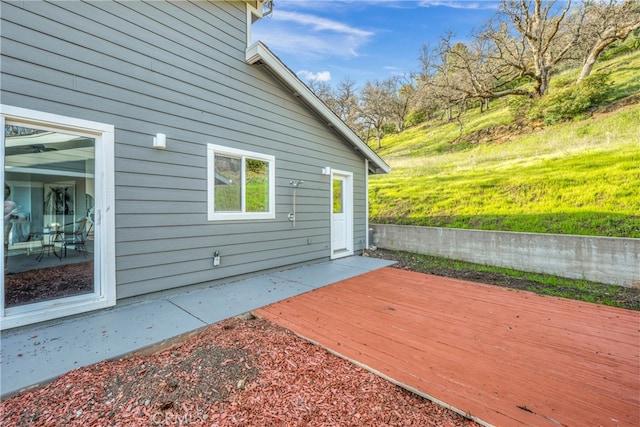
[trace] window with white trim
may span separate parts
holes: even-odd
[[[242,220],[275,219],[275,160],[274,156],[212,144],[208,144],[207,148],[208,176],[208,217],[209,221],[226,220]]]

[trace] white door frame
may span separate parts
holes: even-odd
[[[353,173],[351,172],[331,169],[330,182],[330,211],[331,237],[330,258],[335,259],[353,255],[354,253],[354,224],[354,212],[353,179]],[[333,183],[335,178],[343,180],[343,212],[345,216],[344,221],[344,227],[345,242],[344,247],[334,248],[334,233],[336,232],[333,215]]]

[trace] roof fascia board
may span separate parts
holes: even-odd
[[[262,43],[258,41],[250,46],[246,49],[245,58],[247,63],[253,65],[260,62],[267,66],[273,72],[293,91],[295,95],[301,98],[318,114],[326,121],[328,126],[332,128],[343,137],[370,162],[370,170],[374,173],[389,173],[391,168],[369,147],[330,109],[281,61]]]
[[[249,46],[251,44],[252,36],[251,34],[252,24],[256,21],[262,18],[262,15],[260,11],[257,7],[251,5],[256,2],[247,1],[246,8],[246,46]]]

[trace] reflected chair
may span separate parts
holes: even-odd
[[[49,256],[52,252],[57,258],[60,258],[56,250],[55,243],[56,239],[59,235],[55,232],[46,232],[30,233],[30,240],[36,241],[40,241],[40,251],[35,259],[39,262],[42,261],[45,255]]]
[[[85,257],[86,257],[87,252],[85,244],[87,235],[87,218],[85,217],[78,221],[67,225],[74,225],[73,230],[60,233],[56,236],[54,243],[61,251],[59,257],[61,259],[67,256],[67,248],[71,246]]]

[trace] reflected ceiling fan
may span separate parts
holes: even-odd
[[[5,155],[33,154],[53,151],[57,151],[57,148],[48,147],[43,144],[33,144],[31,145],[24,145],[9,147],[5,147]]]

